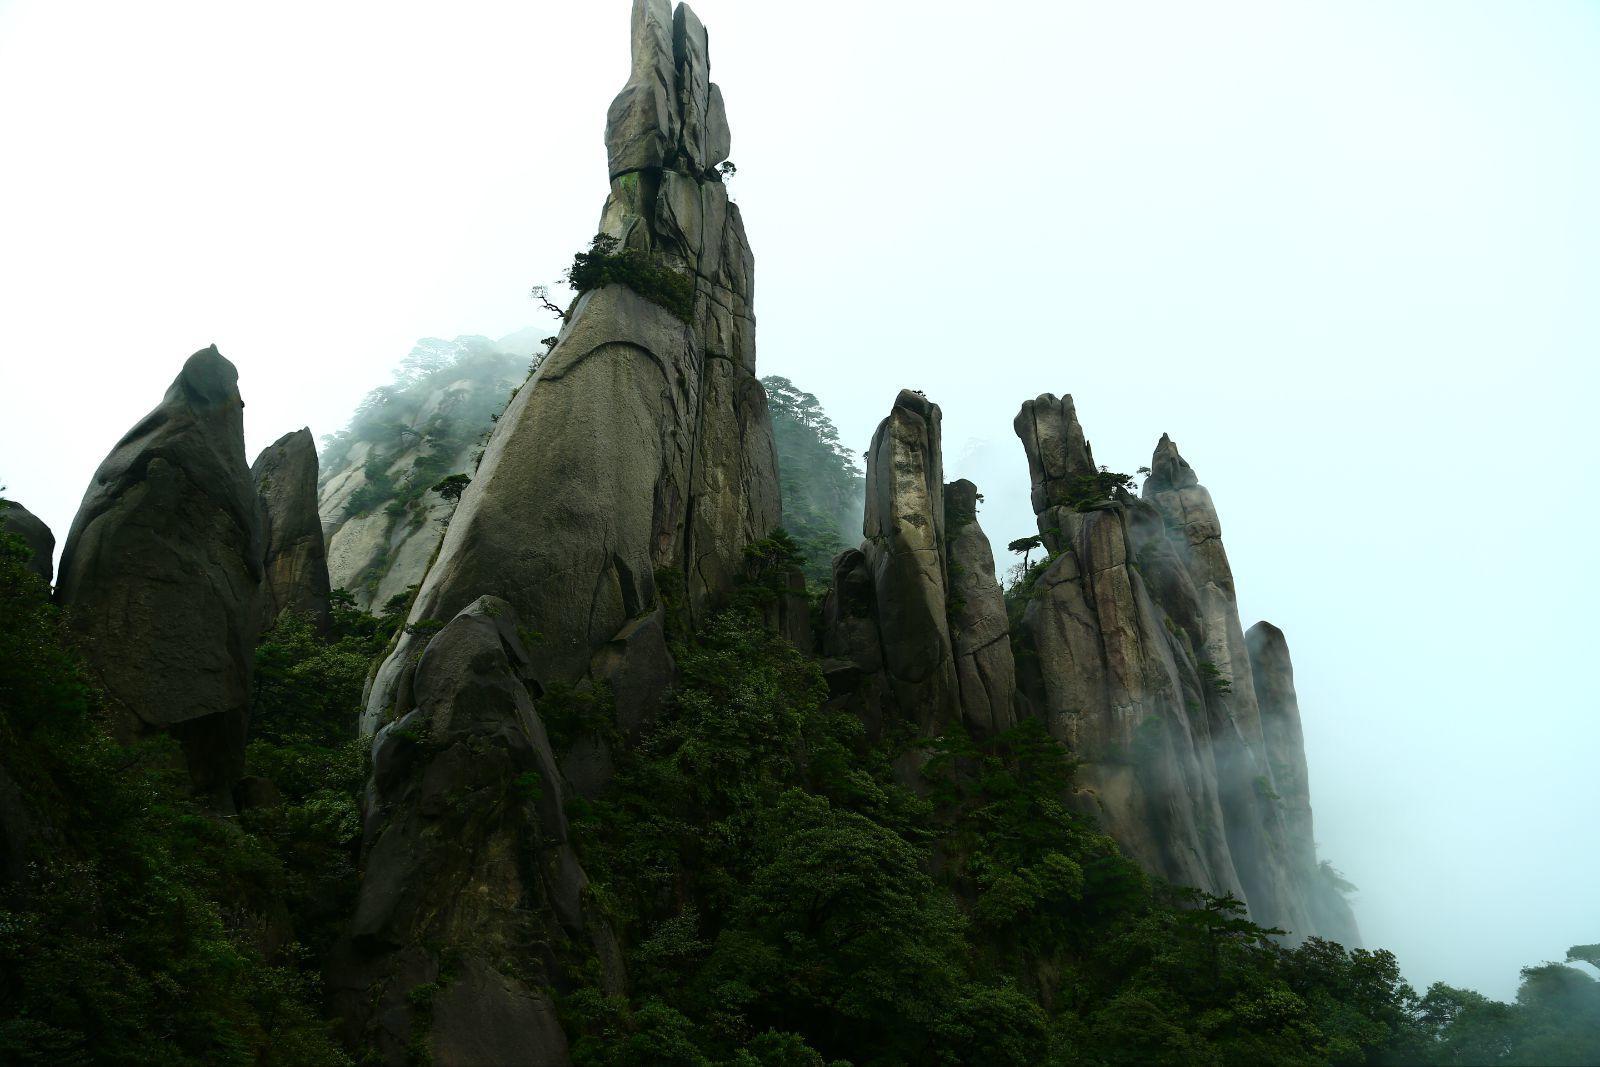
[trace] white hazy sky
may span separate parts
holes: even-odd
[[[846,6],[703,0],[715,69],[731,110],[739,199],[758,259],[761,368],[813,390],[859,449],[902,385],[921,388],[945,408],[947,470],[979,482],[992,541],[1032,533],[1024,456],[1009,427],[1021,399],[1044,391],[1073,393],[1100,461],[1125,471],[1146,463],[1157,436],[1171,432],[1218,502],[1247,620],[1270,618],[1290,635],[1304,712],[1321,849],[1361,888],[1356,908],[1369,943],[1392,948],[1418,986],[1439,978],[1509,997],[1519,968],[1600,938],[1600,717],[1594,680],[1597,488],[1589,437],[1600,329],[1600,4],[1552,0],[1193,3],[857,1]],[[507,333],[540,320],[525,290],[554,277],[594,230],[605,190],[603,114],[627,72],[627,0],[415,3],[0,0],[0,482],[64,537],[89,476],[116,439],[156,402],[186,355],[214,341],[240,368],[251,454],[291,428],[333,431],[418,337]]]

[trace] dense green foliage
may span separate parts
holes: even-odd
[[[658,263],[646,252],[633,248],[620,247],[617,238],[601,232],[593,238],[590,249],[576,254],[565,278],[573,290],[579,294],[613,284],[625,286],[646,299],[664,308],[686,323],[692,319],[694,308],[694,285],[691,277]]]
[[[114,743],[100,717],[97,697],[69,646],[42,582],[22,570],[20,541],[3,537],[0,546],[0,770],[16,787],[4,810],[8,840],[20,829],[27,840],[27,863],[17,879],[0,888],[0,1062],[201,1064],[262,1062],[292,1064],[342,1062],[319,1017],[316,973],[301,945],[287,938],[288,875],[277,843],[204,811],[190,796],[188,778],[175,744],[161,739],[130,748]]]
[[[955,734],[919,752],[868,743],[857,716],[828,706],[818,667],[761,627],[758,611],[735,607],[675,650],[682,677],[671,707],[624,760],[612,788],[597,802],[574,804],[574,831],[597,898],[607,906],[626,946],[633,994],[625,1003],[582,989],[563,1002],[581,1063],[852,1063],[1374,1062],[1415,1056],[1422,1036],[1392,956],[1314,941],[1291,951],[1239,916],[1240,905],[1155,884],[1061,801],[1073,769],[1062,748],[1033,723],[981,744]]]
[[[1074,476],[1067,489],[1067,504],[1080,511],[1091,510],[1108,501],[1116,499],[1119,494],[1132,493],[1135,489],[1133,476],[1111,471],[1103,464],[1096,472]]]
[[[324,642],[302,621],[289,619],[263,642],[257,694],[257,727],[249,755],[251,773],[271,776],[283,802],[224,819],[193,800],[178,746],[163,737],[128,747],[112,740],[94,691],[41,581],[22,568],[26,550],[17,538],[0,539],[0,811],[8,852],[0,883],[0,1063],[337,1064],[345,1061],[321,1017],[320,956],[347,915],[353,890],[356,801],[365,770],[350,727],[377,629]]]
[[[864,480],[852,452],[843,446],[836,427],[822,409],[816,397],[797,388],[788,378],[769,376],[761,380],[766,391],[776,447],[783,504],[783,526],[799,547],[802,568],[809,582],[824,584],[831,580],[830,560],[841,550],[859,543],[862,524]]]
[[[1420,998],[1403,982],[1392,955],[1312,940],[1291,950],[1242,917],[1240,904],[1153,881],[1067,803],[1074,770],[1070,756],[1034,721],[994,738],[870,741],[857,714],[830,703],[819,668],[762,623],[796,557],[797,545],[780,531],[750,549],[749,578],[728,609],[674,644],[680,676],[667,708],[619,762],[617,777],[597,799],[570,803],[572,839],[626,953],[629,996],[612,998],[583,982],[559,996],[579,1064],[735,1064],[745,1067],[857,1064],[1585,1064],[1600,1062],[1600,983],[1576,967],[1552,963],[1526,969],[1515,1004],[1438,984]],[[0,1063],[333,1064],[347,1062],[321,1017],[320,966],[353,908],[364,754],[353,736],[363,677],[399,620],[374,620],[337,596],[331,634],[289,615],[259,645],[248,779],[278,795],[224,819],[193,801],[176,747],[161,740],[123,747],[108,736],[97,697],[17,539],[0,536],[0,901]],[[603,728],[610,715],[604,696],[553,687],[538,702],[556,740]],[[1600,945],[1573,947],[1568,962],[1600,962]]]

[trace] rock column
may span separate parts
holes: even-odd
[[[245,459],[241,400],[235,367],[212,347],[191,356],[157,408],[128,432],[98,469],[78,511],[64,549],[56,595],[112,705],[127,740],[150,730],[167,730],[181,739],[196,788],[228,806],[227,791],[242,772],[255,642],[259,631],[262,560],[259,504]]]

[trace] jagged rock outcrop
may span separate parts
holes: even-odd
[[[329,580],[321,521],[317,508],[318,461],[316,447],[308,427],[286,435],[261,452],[250,471],[263,511],[263,544],[262,629],[270,628],[284,610],[306,615],[325,633],[329,622]]]
[[[1014,426],[1029,456],[1033,502],[1048,560],[1030,584],[1020,626],[1022,690],[1044,716],[1050,731],[1079,755],[1082,796],[1129,855],[1174,883],[1240,896],[1257,922],[1285,929],[1293,939],[1323,931],[1312,913],[1275,781],[1220,527],[1211,498],[1167,436],[1158,444],[1140,500],[1097,467],[1070,398],[1046,394],[1023,404]]]
[[[900,709],[914,716],[923,732],[937,732],[960,717],[960,696],[948,618],[948,580],[944,533],[945,515],[940,408],[918,392],[902,390],[888,416],[878,425],[866,458],[867,474],[863,553],[874,582],[879,636],[889,686]]]
[[[0,500],[0,531],[21,538],[33,554],[27,567],[48,584],[52,579],[55,538],[47,525],[17,502]]]
[[[631,289],[616,283],[583,293],[574,304],[552,350],[502,415],[413,605],[410,621],[447,618],[484,593],[505,597],[539,639],[530,650],[540,684],[592,679],[596,655],[635,619],[655,619],[664,594],[679,599],[691,622],[720,601],[739,576],[745,547],[777,527],[780,512],[772,435],[762,387],[754,375],[753,263],[740,214],[713,168],[727,156],[726,123],[708,74],[706,33],[690,9],[660,0],[636,0],[633,9],[633,73],[611,110],[606,135],[612,180],[600,227],[626,252],[675,274],[693,288],[693,308],[687,319]],[[369,731],[408,708],[395,706],[419,639],[404,635],[373,680],[363,725]]]
[[[420,582],[439,545],[456,503],[431,490],[443,477],[454,474],[472,474],[495,418],[506,406],[510,394],[525,380],[540,331],[529,329],[494,340],[479,336],[421,340],[406,358],[394,384],[370,393],[347,428],[329,439],[323,456],[319,500],[331,586],[349,591],[358,607],[376,613]]]
[[[1155,449],[1141,495],[1160,512],[1177,555],[1187,571],[1197,596],[1203,638],[1195,649],[1219,694],[1228,719],[1214,737],[1219,794],[1228,820],[1229,845],[1253,915],[1264,925],[1282,928],[1299,937],[1315,931],[1296,875],[1282,805],[1274,780],[1237,603],[1233,577],[1221,536],[1221,527],[1212,498],[1168,435],[1163,434]]]
[[[226,791],[242,772],[254,647],[260,625],[261,541],[259,504],[245,459],[241,401],[235,367],[212,346],[191,356],[159,405],[123,437],[93,477],[65,544],[56,592],[127,737],[154,729],[169,730],[181,740],[196,788],[226,804]]]
[[[550,996],[584,960],[597,960],[608,992],[621,989],[621,957],[609,928],[584,902],[585,876],[568,841],[562,776],[527,687],[533,665],[513,608],[503,600],[485,596],[466,607],[427,643],[413,678],[414,707],[376,735],[365,814],[362,879],[355,915],[330,970],[329,985],[350,1047],[372,1049],[383,1064],[411,1063],[419,1052],[438,1065],[569,1063],[567,1043]]]
[[[1013,425],[1028,455],[1040,535],[1050,556],[1032,581],[1018,627],[1020,685],[1051,732],[1080,758],[1080,797],[1132,858],[1175,883],[1245,897],[1229,849],[1213,757],[1217,696],[1202,680],[1193,647],[1201,636],[1193,591],[1164,539],[1159,514],[1125,493],[1115,500],[1093,490],[1096,467],[1070,398],[1045,394],[1024,404]],[[1143,553],[1156,565],[1169,611],[1159,604],[1137,562]]]
[[[1361,945],[1359,930],[1349,903],[1318,863],[1301,718],[1287,640],[1280,629],[1264,620],[1251,627],[1245,635],[1256,695],[1259,703],[1268,760],[1276,789],[1283,802],[1283,811],[1295,873],[1311,915],[1312,929],[1317,935],[1353,948]]]
[[[863,677],[877,676],[858,704],[871,716],[875,699],[884,696],[924,734],[936,734],[958,720],[980,734],[1004,729],[1014,723],[1014,667],[1003,600],[994,577],[992,551],[976,520],[977,490],[970,482],[943,483],[940,408],[918,392],[904,389],[875,433],[867,457],[864,543],[835,557],[833,588],[824,609],[824,655],[854,665],[850,672],[829,669],[830,682],[855,692]]]
[[[945,550],[949,583],[947,607],[962,715],[969,725],[982,734],[994,734],[1015,725],[1016,683],[1014,656],[1010,641],[1010,630],[1002,591],[995,578],[995,564],[990,544],[977,520],[977,504],[980,496],[974,483],[963,479],[944,485],[945,511]]]

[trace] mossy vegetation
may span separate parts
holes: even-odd
[[[566,273],[566,280],[573,290],[580,294],[612,284],[625,286],[644,298],[664,308],[685,323],[691,322],[694,311],[694,283],[692,277],[658,262],[648,253],[639,249],[620,246],[616,237],[601,232],[595,235],[588,250],[577,253]]]

